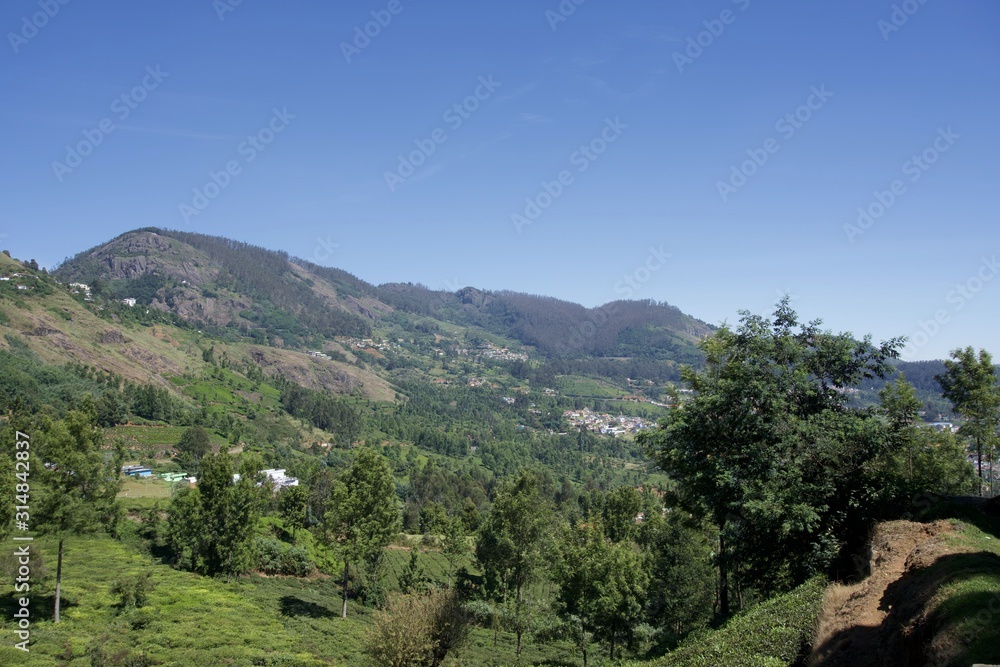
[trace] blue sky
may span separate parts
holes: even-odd
[[[232,237],[351,271],[370,282],[413,281],[441,290],[473,285],[551,295],[592,306],[625,296],[666,301],[709,323],[737,320],[740,308],[763,313],[786,291],[804,319],[820,318],[835,330],[914,338],[906,358],[940,358],[957,346],[974,345],[1000,354],[1000,283],[997,181],[1000,174],[1000,6],[987,0],[767,4],[759,0],[680,2],[382,0],[350,3],[182,0],[169,2],[10,0],[0,8],[0,62],[3,207],[0,213],[0,245],[47,266],[135,227],[158,226]]]

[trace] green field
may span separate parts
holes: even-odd
[[[340,589],[336,579],[246,576],[240,583],[230,583],[175,570],[132,546],[134,539],[124,543],[102,536],[67,538],[64,566],[62,623],[52,623],[55,558],[54,542],[46,539],[33,541],[32,546],[45,560],[32,565],[30,654],[14,649],[14,593],[0,595],[0,664],[33,667],[90,667],[94,664],[154,664],[175,667],[196,667],[214,665],[279,665],[286,667],[337,665],[355,667],[366,663],[361,650],[373,610],[351,601],[347,621],[340,619]],[[514,665],[513,636],[501,633],[494,648],[492,631],[477,628],[457,660],[449,660],[447,665]],[[118,578],[144,571],[151,572],[156,585],[145,608],[120,616],[109,589]],[[530,640],[524,652],[525,664],[576,665],[570,646],[556,643],[537,648]],[[125,657],[114,663],[92,663],[90,653],[97,649]],[[428,570],[441,575],[440,553],[420,556]],[[0,559],[5,578],[12,581],[10,556]],[[389,560],[405,562],[410,553],[400,551]],[[3,554],[14,551],[10,542],[4,545]],[[149,662],[139,662],[138,654],[145,655]]]

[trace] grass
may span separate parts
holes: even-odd
[[[1000,520],[969,508],[950,512],[966,519],[953,521],[956,530],[945,538],[953,552],[939,558],[931,565],[916,573],[922,586],[914,593],[913,605],[923,605],[922,616],[918,617],[922,629],[926,656],[942,666],[964,666],[977,663],[996,663],[1000,657],[1000,550]],[[909,607],[903,607],[901,613],[906,614]]]

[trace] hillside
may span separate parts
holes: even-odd
[[[695,364],[701,359],[695,343],[711,331],[709,326],[668,305],[651,302],[614,302],[592,309],[557,299],[510,292],[488,292],[469,287],[454,293],[435,291],[408,284],[389,284],[376,287],[342,270],[324,267],[274,251],[231,240],[186,232],[156,229],[131,231],[64,262],[53,274],[61,281],[96,284],[98,291],[117,299],[132,298],[140,305],[172,313],[202,329],[240,335],[278,346],[301,346],[317,337],[351,336],[368,337],[384,318],[398,311],[392,322],[411,329],[422,317],[464,328],[471,327],[521,343],[543,357],[636,357]]]
[[[1000,633],[992,620],[1000,587],[997,576],[1000,571],[1000,525],[994,508],[987,513],[975,507],[984,506],[981,499],[963,499],[967,502],[945,511],[943,515],[961,517],[926,523],[895,521],[879,525],[871,541],[870,576],[855,585],[833,585],[827,590],[808,667],[901,667],[926,664],[963,666],[975,663],[995,662],[1000,655]]]

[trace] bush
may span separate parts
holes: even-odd
[[[292,546],[273,539],[257,538],[256,550],[258,558],[257,570],[265,574],[307,577],[314,571],[314,565],[305,548]]]
[[[120,578],[111,586],[110,593],[118,599],[118,607],[122,610],[142,608],[148,600],[149,595],[155,587],[155,583],[151,579],[151,572],[147,571],[134,575]]]
[[[826,583],[818,577],[786,594],[775,597],[733,618],[723,627],[713,632],[699,633],[681,644],[679,648],[652,664],[658,667],[717,667],[722,664],[728,667],[787,667],[809,651]]]
[[[394,594],[390,596],[384,609],[376,612],[373,625],[366,636],[365,652],[377,667],[403,667],[409,665],[438,665],[450,654],[455,652],[468,637],[470,618],[454,590],[439,589],[427,593],[410,595]]]

